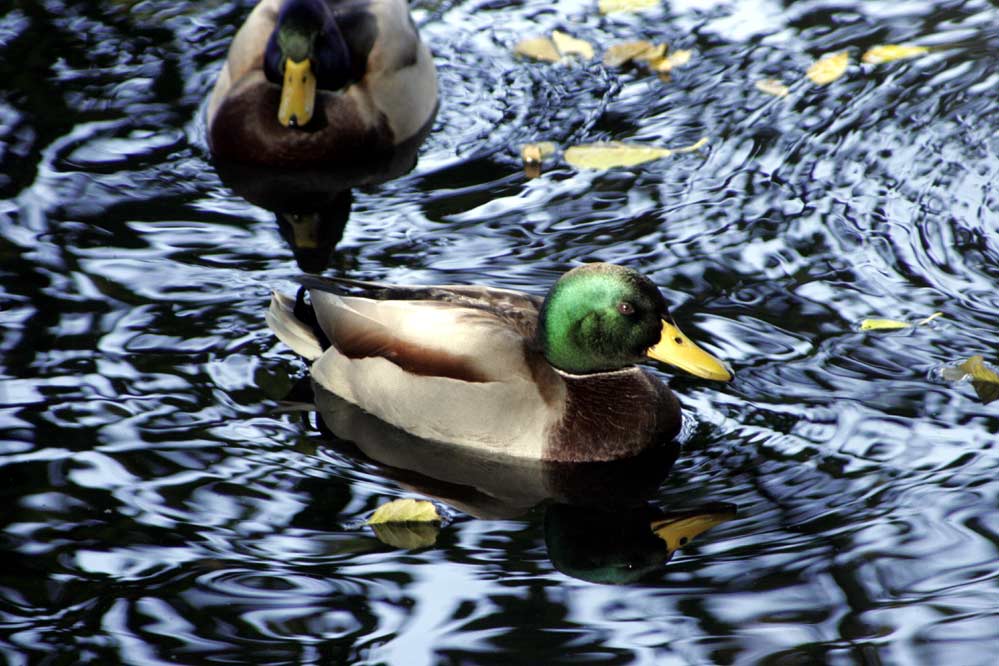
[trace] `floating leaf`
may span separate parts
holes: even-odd
[[[925,325],[937,318],[942,316],[944,314],[941,312],[935,312],[929,316],[917,322],[917,326]]]
[[[545,37],[536,37],[523,40],[516,45],[514,50],[517,54],[537,60],[552,62],[557,62],[561,60],[561,56],[555,44],[549,39]]]
[[[616,142],[603,142],[573,146],[565,151],[565,161],[577,168],[602,169],[633,166],[663,158],[678,152],[689,152],[699,148],[707,143],[706,136],[693,145],[675,150],[662,147]]]
[[[649,60],[662,57],[666,50],[666,44],[657,45],[647,41],[633,41],[611,45],[604,54],[603,63],[609,67],[618,67],[635,60]]]
[[[896,330],[925,325],[944,314],[941,312],[937,312],[913,324],[906,322],[897,320],[876,318],[863,320],[860,325],[860,330],[864,331],[875,330]]]
[[[540,176],[543,159],[555,153],[556,145],[552,142],[538,142],[540,143],[525,144],[521,150],[521,156],[524,164],[525,172],[528,178],[535,178]]]
[[[924,46],[908,45],[880,45],[871,48],[864,53],[862,57],[863,62],[869,64],[882,64],[902,59],[915,57],[929,52],[928,48]]]
[[[376,536],[382,543],[400,549],[412,550],[434,546],[440,530],[438,523],[383,523],[371,526]]]
[[[551,39],[561,56],[567,56],[578,55],[587,60],[594,58],[594,51],[592,46],[584,40],[575,38],[567,34],[556,30],[552,32]]]
[[[390,502],[379,507],[366,522],[370,525],[389,523],[431,522],[442,520],[433,503],[425,500],[399,499]]]
[[[679,67],[687,64],[691,60],[692,54],[692,50],[680,49],[679,50],[671,51],[666,60],[671,68]]]
[[[786,97],[789,93],[789,88],[778,80],[774,79],[763,79],[755,81],[754,86],[762,92],[778,97]]]
[[[706,137],[703,137],[696,142],[688,146],[673,149],[673,153],[684,153],[693,152],[698,150],[707,144],[710,140]]]
[[[970,377],[972,385],[984,405],[999,399],[999,374],[985,364],[983,356],[976,355],[969,358],[958,366],[941,370],[941,376],[950,381],[960,381]]]
[[[636,12],[656,8],[660,6],[660,0],[599,0],[598,4],[598,8],[601,14],[608,14],[618,12]]]
[[[671,155],[673,151],[665,148],[630,144],[615,142],[600,142],[602,143],[584,144],[570,147],[565,153],[565,158],[568,163],[578,168],[606,169],[623,166],[632,166],[659,159]]]
[[[827,55],[818,60],[809,67],[805,74],[814,82],[819,85],[825,85],[834,81],[842,76],[845,72],[849,63],[849,55],[847,51],[843,51],[838,53]]]
[[[908,328],[912,326],[911,324],[903,321],[888,319],[866,319],[861,322],[860,326],[860,330],[864,331],[877,330],[896,330]]]

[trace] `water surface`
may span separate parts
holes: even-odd
[[[327,271],[360,278],[418,282],[482,282],[537,292],[581,260],[604,260],[635,266],[656,280],[690,335],[733,363],[738,379],[727,386],[664,373],[691,415],[678,459],[649,466],[662,477],[563,481],[532,471],[552,499],[479,495],[368,459],[314,414],[292,408],[306,367],[267,331],[263,316],[271,288],[288,288],[299,267],[271,212],[249,202],[220,180],[206,154],[199,111],[249,2],[23,1],[0,13],[0,462],[6,509],[0,540],[7,564],[0,573],[0,648],[7,664],[310,663],[402,664],[991,664],[998,649],[999,403],[984,404],[970,384],[943,381],[938,371],[978,353],[999,364],[999,75],[996,68],[998,11],[988,2],[671,2],[646,14],[601,16],[592,2],[416,2],[415,17],[437,60],[441,110],[413,171],[385,184],[360,187]],[[629,545],[635,518],[721,504],[739,511],[624,586],[595,581],[600,542]],[[511,54],[519,38],[561,29],[599,45],[646,38],[694,53],[666,82],[640,69],[524,62]],[[706,135],[706,148],[627,170],[579,171],[555,159],[538,179],[525,179],[518,156],[523,142],[635,141],[682,147]],[[382,543],[361,521],[393,497],[441,497],[450,518],[431,547],[404,550]],[[878,43],[938,44],[926,57],[878,66],[858,64],[861,52]],[[853,62],[842,79],[820,88],[803,77],[815,57],[846,48]],[[929,325],[888,333],[859,332],[864,318],[919,319],[943,312]],[[768,97],[752,83],[776,77],[791,87],[787,98]],[[649,492],[618,505],[614,491],[630,484]],[[637,537],[624,562],[644,562],[648,544]],[[371,442],[391,442],[393,436],[352,421]]]

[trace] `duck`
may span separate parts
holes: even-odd
[[[405,0],[260,0],[235,35],[204,112],[208,146],[215,159],[278,168],[307,168],[348,164],[390,154],[396,147],[421,142],[429,131],[438,107],[436,71],[430,51],[420,38]]]
[[[278,339],[311,363],[310,374],[314,383],[399,429],[426,440],[472,448],[491,455],[555,462],[576,463],[621,460],[673,440],[682,428],[681,403],[665,383],[638,363],[654,359],[708,380],[729,381],[733,375],[728,365],[694,344],[676,325],[660,290],[651,280],[631,268],[607,263],[585,263],[564,273],[543,297],[521,291],[476,285],[407,286],[303,275],[296,296],[274,291],[265,320]]]

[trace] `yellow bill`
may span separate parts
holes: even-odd
[[[285,71],[281,94],[278,116],[279,122],[286,127],[302,127],[310,121],[313,114],[316,95],[316,77],[311,71],[310,61],[306,59],[300,62],[296,62],[288,58],[285,63]]]
[[[697,346],[674,325],[667,321],[663,320],[660,341],[646,352],[649,357],[683,370],[699,377],[721,381],[728,381],[732,379],[732,373],[725,364]]]
[[[711,528],[734,518],[737,513],[733,511],[715,511],[675,518],[654,521],[650,524],[650,528],[658,537],[664,541],[670,553],[686,545],[697,536]]]

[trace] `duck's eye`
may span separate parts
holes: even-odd
[[[635,310],[634,306],[630,303],[626,301],[621,301],[623,302],[618,303],[617,308],[620,314],[627,316],[630,316],[634,314]]]

